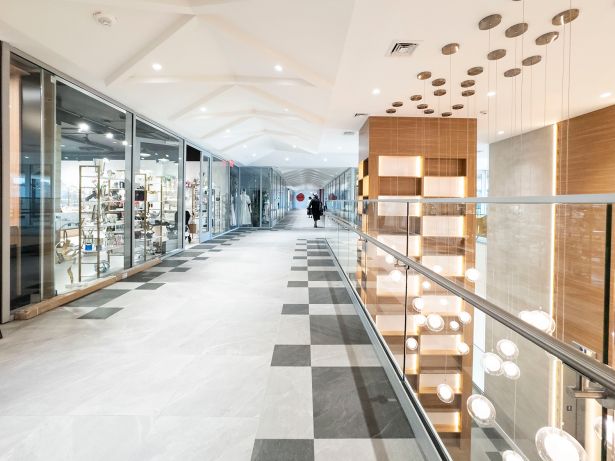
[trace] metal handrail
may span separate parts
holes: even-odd
[[[421,198],[409,199],[347,200],[326,200],[326,202],[355,203],[362,203],[366,202],[373,203],[409,203],[442,204],[557,204],[611,204],[615,203],[615,194],[578,194],[574,195],[533,196],[503,197],[475,197],[453,198]]]
[[[355,225],[334,215],[329,215],[330,218],[336,221],[346,229],[351,230],[365,240],[373,244],[413,270],[423,275],[507,327],[554,356],[573,369],[592,381],[603,386],[611,396],[615,396],[615,371],[606,365],[586,355],[580,351],[523,321],[511,313],[424,266],[391,248],[372,237],[357,229]]]

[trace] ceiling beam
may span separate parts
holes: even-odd
[[[250,141],[261,137],[265,135],[265,134],[261,132],[261,133],[252,134],[252,135],[245,137],[238,141],[222,149],[221,148],[221,152],[227,152],[233,149]]]
[[[177,34],[190,26],[198,20],[198,16],[192,16],[188,15],[182,17],[171,26],[157,36],[138,52],[131,57],[110,74],[105,80],[106,85],[109,86],[127,78],[132,70],[161,46]]]
[[[235,85],[225,85],[217,89],[193,103],[185,107],[177,112],[171,116],[171,120],[175,121],[180,118],[185,116],[191,112],[198,109],[213,100],[235,87]]]
[[[238,75],[177,75],[161,76],[154,75],[150,76],[132,76],[128,78],[131,83],[144,84],[158,84],[181,83],[187,82],[190,83],[233,85],[239,84],[244,85],[265,85],[288,86],[313,86],[312,84],[303,79],[291,78],[266,77]]]
[[[253,117],[240,117],[220,127],[210,131],[203,135],[200,139],[206,139],[215,136],[244,122],[252,118]]]
[[[231,37],[233,39],[241,43],[248,48],[256,52],[269,58],[271,65],[278,64],[316,86],[324,88],[333,88],[333,83],[294,59],[295,58],[275,50],[257,37],[246,32],[220,17],[212,15],[202,15],[201,17],[207,24]]]
[[[252,86],[248,86],[244,88],[250,92],[269,102],[282,108],[288,108],[290,112],[301,115],[305,119],[317,125],[321,125],[325,122],[323,118],[306,110],[295,104],[261,89]]]

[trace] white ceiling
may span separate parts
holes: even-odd
[[[425,101],[440,114],[459,102],[467,106],[454,115],[478,117],[480,142],[488,142],[614,103],[615,97],[600,98],[601,93],[615,92],[615,63],[609,58],[615,37],[615,8],[612,0],[575,0],[572,6],[580,8],[581,16],[569,28],[551,26],[551,16],[570,7],[570,0],[442,0],[438,2],[419,0],[0,0],[0,38],[225,157],[246,164],[311,169],[357,166],[358,131],[365,117],[353,117],[358,112],[381,116],[394,100],[405,103],[395,115],[420,115],[409,95],[425,94]],[[504,70],[520,66],[521,59],[535,53],[545,57],[545,48],[534,45],[534,38],[555,29],[562,37],[549,47],[548,59],[510,80],[502,76]],[[465,71],[472,66],[485,66],[485,72],[476,78],[476,97],[462,98],[459,83],[468,78]],[[431,84],[416,80],[416,73],[427,70],[447,80],[447,95],[436,99]],[[393,41],[413,41],[420,45],[410,58],[389,58],[385,53]],[[490,33],[478,30],[477,22],[492,12],[503,15],[502,24]],[[525,19],[530,31],[515,40],[504,37],[504,29]],[[112,27],[97,25],[92,15],[99,10],[118,18]],[[504,48],[509,52],[503,60],[489,64],[485,53],[494,48]],[[442,45],[458,41],[462,49],[450,58],[440,54]],[[497,89],[497,96],[488,99],[487,91]],[[151,68],[154,62],[163,65],[159,72]],[[382,91],[373,96],[374,87]],[[281,73],[273,68],[282,65]]]

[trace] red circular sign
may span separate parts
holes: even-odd
[[[299,193],[296,197],[297,201],[301,202],[304,201],[305,197],[303,193]]]

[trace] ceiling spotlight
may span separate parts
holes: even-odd
[[[488,97],[492,97],[496,96],[496,92],[494,91],[489,91],[487,94]]]
[[[436,389],[438,398],[445,403],[449,403],[453,402],[455,396],[454,391],[450,385],[445,383],[440,383]]]
[[[544,461],[583,461],[587,459],[587,455],[584,449],[575,438],[566,432],[556,427],[543,427],[536,432],[535,442],[540,458]]]
[[[610,92],[605,92],[600,95],[600,98],[604,98],[602,99],[608,98],[612,96],[612,93]]]
[[[201,107],[200,110],[202,112],[206,112],[207,110],[207,108],[205,107]]]
[[[443,330],[445,325],[444,319],[438,314],[430,314],[427,316],[427,320],[426,324],[428,329],[433,332],[439,332]]]
[[[468,345],[464,342],[459,342],[461,343],[458,343],[456,348],[458,353],[461,355],[467,355],[470,351],[470,349]]]
[[[379,95],[381,94],[381,90],[378,88],[374,88],[372,91],[372,95]]]
[[[502,369],[504,374],[508,379],[515,380],[519,379],[521,374],[520,369],[516,363],[509,361],[505,361],[502,365]]]
[[[407,349],[413,351],[417,350],[418,346],[418,341],[413,337],[407,339],[406,344]]]
[[[467,399],[467,407],[471,416],[478,425],[482,427],[487,427],[494,424],[496,416],[496,412],[493,405],[487,398],[482,395],[474,394]]]
[[[93,13],[93,17],[96,22],[101,25],[106,27],[110,27],[117,22],[117,20],[114,16],[106,14],[102,12],[98,11],[98,12]]]
[[[496,348],[498,352],[504,359],[509,360],[513,360],[517,358],[519,352],[518,348],[514,342],[507,339],[503,339],[498,341]]]
[[[475,282],[479,280],[480,276],[480,272],[475,268],[470,268],[466,270],[465,275],[466,279],[471,282]]]
[[[107,132],[105,135],[106,138],[108,139],[112,139],[114,138],[114,134],[110,132]]]
[[[162,65],[159,63],[153,63],[152,65],[152,69],[157,72],[161,70],[162,70]]]
[[[482,364],[485,372],[490,375],[497,376],[501,375],[503,372],[502,365],[503,363],[501,358],[497,355],[493,353],[489,352],[485,353],[482,359]]]
[[[276,64],[274,67],[275,71],[279,72],[283,72],[283,68],[280,64]]]
[[[324,158],[323,161],[326,162],[327,162],[327,158]]]
[[[412,305],[416,311],[420,312],[423,310],[424,306],[424,299],[420,297],[419,297],[412,299]]]
[[[88,124],[84,123],[80,123],[79,122],[78,127],[79,132],[86,132],[90,130],[90,128]]]

